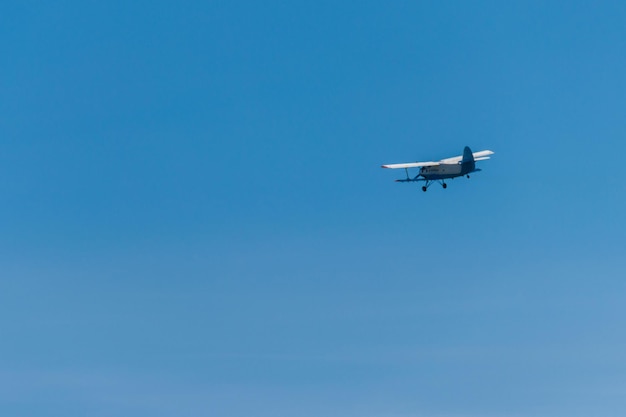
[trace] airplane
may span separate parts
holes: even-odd
[[[451,179],[464,176],[470,178],[470,173],[481,171],[481,169],[476,168],[475,163],[477,161],[487,160],[495,153],[490,150],[485,150],[473,153],[467,145],[463,150],[463,155],[444,159],[437,162],[433,161],[383,165],[382,168],[397,169],[403,168],[406,172],[406,179],[399,179],[395,182],[414,182],[423,181],[425,185],[421,188],[425,193],[433,182],[439,182],[444,189],[447,188],[446,179]],[[419,172],[413,179],[409,175],[408,168],[420,168]]]

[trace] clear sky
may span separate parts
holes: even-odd
[[[4,1],[0,14],[0,414],[15,416],[257,416],[428,417],[617,416],[626,408],[626,179],[626,2],[378,1],[69,1]],[[416,185],[393,183],[403,173],[380,169],[380,164],[437,159],[460,154],[464,145],[497,152],[480,173],[422,193]]]

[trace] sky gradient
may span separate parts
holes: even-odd
[[[0,412],[4,415],[71,416],[196,416],[497,417],[619,415],[626,406],[626,217],[623,157],[626,153],[626,5],[622,2],[382,2],[122,1],[65,1],[53,2],[6,1],[0,8],[0,336]],[[415,184],[394,184],[401,172],[380,169],[380,164],[439,159],[461,154],[464,146],[497,152],[471,179],[455,179],[445,191],[436,184],[423,194]]]

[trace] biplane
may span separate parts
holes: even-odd
[[[482,170],[476,167],[476,162],[490,159],[490,155],[495,153],[490,150],[485,150],[477,152],[472,152],[470,148],[466,146],[461,156],[457,156],[436,161],[416,162],[396,164],[382,165],[382,168],[395,169],[405,169],[406,174],[406,178],[396,180],[396,182],[423,182],[422,190],[425,192],[433,183],[437,182],[441,184],[444,189],[447,188],[446,180],[465,176],[470,179],[470,174]],[[409,174],[409,168],[419,168],[418,174],[412,178]]]

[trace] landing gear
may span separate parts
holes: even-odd
[[[465,176],[469,179],[470,177],[469,173],[468,175]]]
[[[423,180],[416,179],[410,180],[398,180],[402,182],[408,181],[424,181],[424,186],[421,187],[422,191],[426,192],[430,186],[434,183],[440,183],[445,190],[447,187],[447,183],[444,182],[446,181],[442,179],[432,180],[425,179]]]
[[[447,188],[447,185],[443,179],[439,180],[430,180],[426,179],[422,181],[425,181],[424,186],[421,187],[423,192],[426,192],[431,185],[436,182],[440,184],[441,184],[444,189]]]

